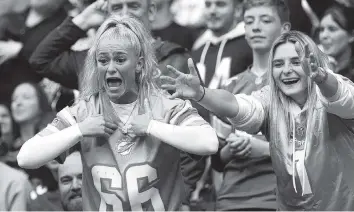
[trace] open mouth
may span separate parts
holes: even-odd
[[[78,199],[82,198],[82,195],[80,194],[75,195],[70,196],[69,200],[70,199],[71,200]]]
[[[118,88],[122,83],[122,79],[118,77],[110,77],[106,79],[107,85],[111,88]]]
[[[291,85],[295,84],[301,80],[297,78],[292,78],[290,79],[283,79],[282,82],[286,85]]]

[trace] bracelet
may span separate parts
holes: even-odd
[[[203,90],[203,94],[200,100],[196,101],[199,102],[204,98],[205,94],[205,90],[204,86],[202,86]]]
[[[328,78],[328,72],[326,71],[320,71],[325,75],[323,76],[322,74],[321,78],[323,78],[319,81],[316,81],[317,84],[321,84],[325,82]]]

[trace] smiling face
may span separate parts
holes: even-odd
[[[286,96],[290,97],[300,105],[302,105],[306,102],[307,96],[308,78],[301,66],[301,62],[299,56],[296,51],[294,43],[287,42],[276,47],[273,58],[272,63],[272,72],[275,83],[279,88]]]
[[[332,16],[333,15],[328,14],[322,18],[320,25],[320,32],[319,37],[325,53],[335,58],[339,57],[341,54],[350,48],[350,44],[353,40],[353,39],[349,34],[349,33],[339,26],[334,20]]]
[[[13,93],[12,97],[12,101],[11,105],[12,109],[13,117],[16,122],[20,124],[26,122],[30,122],[37,118],[40,115],[41,111],[40,107],[39,98],[35,88],[30,84],[26,83],[25,83],[18,85]]]
[[[269,51],[271,48],[273,43],[277,37],[281,34],[282,28],[282,24],[279,15],[277,15],[277,11],[274,7],[270,6],[257,6],[259,7],[254,7],[246,10],[244,14],[245,28],[245,35],[246,39],[253,50],[258,50]]]
[[[136,100],[138,95],[137,74],[140,74],[143,61],[141,57],[138,57],[136,51],[132,46],[130,42],[127,38],[122,37],[118,39],[114,36],[107,36],[103,35],[103,36],[99,43],[96,55],[97,67],[100,74],[104,79],[103,85],[111,101],[123,104],[130,103]]]

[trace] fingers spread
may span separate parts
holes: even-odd
[[[175,84],[176,83],[176,79],[173,78],[168,76],[160,76],[160,80],[165,83],[171,84]]]
[[[188,67],[191,75],[196,76],[198,76],[198,74],[194,63],[192,58],[189,58],[188,61]]]
[[[182,73],[172,66],[170,65],[165,66],[168,68],[166,69],[168,69],[174,74],[177,76],[180,76]]]

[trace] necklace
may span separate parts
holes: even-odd
[[[123,123],[122,119],[121,121],[123,124],[123,126],[120,126],[120,129],[122,133],[120,137],[116,142],[112,144],[115,150],[115,152],[123,156],[130,154],[131,151],[136,142],[133,142],[132,138],[134,137],[128,134],[129,126],[130,125],[126,126],[130,119],[132,115],[135,110],[138,101],[136,101],[132,110],[131,110],[127,120]],[[117,107],[114,107],[113,109],[116,116],[119,117],[115,108]],[[121,108],[119,109],[123,110],[126,108]]]
[[[256,85],[260,85],[263,81],[263,76],[266,74],[264,73],[261,74],[257,73],[251,69],[251,72],[255,75],[256,75],[255,83]]]
[[[134,111],[138,101],[137,100],[134,104],[134,106],[131,111],[128,117],[124,123],[122,120],[123,126],[121,126],[122,133],[125,135],[128,134],[129,126],[129,124],[127,127],[127,124],[129,121]],[[116,116],[119,117],[119,115],[118,115],[116,110],[115,107],[113,109]]]

